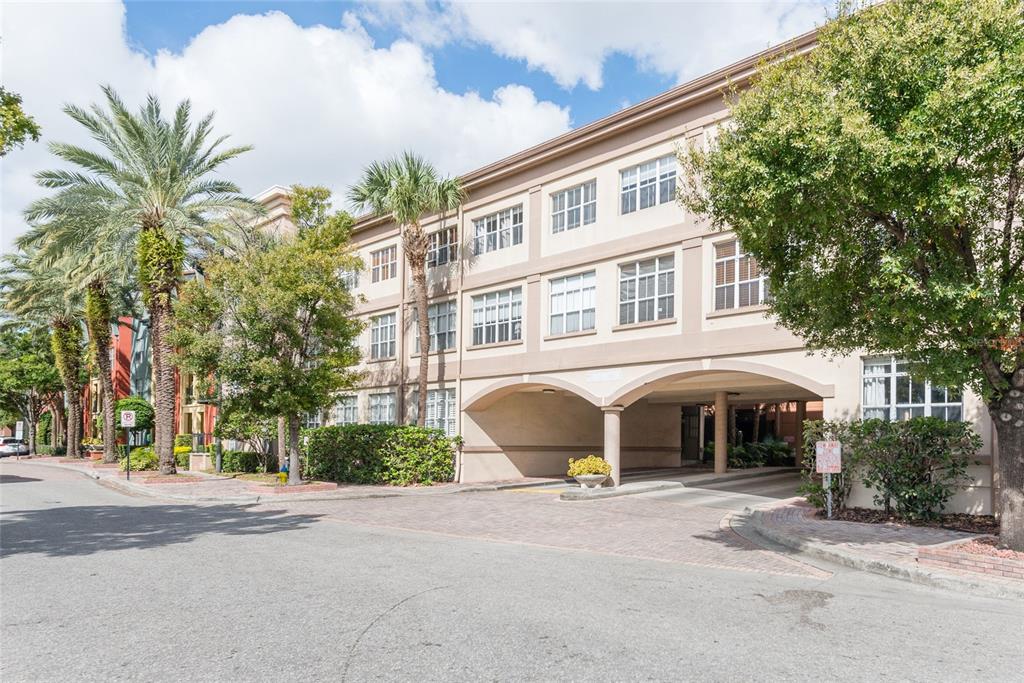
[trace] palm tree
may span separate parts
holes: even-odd
[[[419,360],[417,425],[423,426],[425,421],[429,359],[429,328],[426,274],[426,259],[429,248],[429,238],[422,228],[423,219],[432,214],[443,214],[457,209],[465,200],[467,195],[458,178],[441,178],[435,169],[421,157],[407,151],[395,158],[382,162],[374,162],[366,168],[360,181],[349,190],[348,197],[359,211],[369,210],[379,216],[391,215],[400,227],[404,252],[412,275],[416,304],[418,336],[421,352]]]
[[[132,286],[134,275],[133,261],[124,259],[120,253],[95,244],[91,250],[82,249],[70,250],[61,255],[58,266],[84,295],[82,303],[84,320],[89,339],[89,351],[99,377],[101,403],[103,412],[102,433],[104,448],[104,462],[112,463],[117,461],[116,442],[115,396],[110,355],[111,325],[116,323],[119,316],[135,313]],[[45,252],[50,239],[59,235],[62,230],[51,223],[33,226],[15,242],[19,248]],[[103,218],[84,212],[73,217],[81,224],[88,225]],[[69,231],[82,230],[72,226],[62,229]]]
[[[49,265],[34,252],[22,251],[4,256],[4,263],[0,268],[0,305],[9,315],[27,322],[48,325],[51,331],[51,342],[58,371],[63,382],[68,408],[66,416],[67,455],[80,458],[83,416],[81,398],[82,381],[83,339],[81,320],[81,300],[68,272],[59,266]]]
[[[222,165],[251,148],[247,147],[222,148],[226,137],[212,138],[212,113],[193,124],[189,100],[178,105],[171,120],[164,117],[158,98],[151,95],[137,113],[131,112],[111,88],[103,87],[107,108],[95,104],[87,110],[69,104],[63,111],[84,127],[102,148],[102,153],[69,144],[51,144],[50,151],[76,169],[44,171],[35,176],[42,186],[57,192],[33,203],[25,213],[30,221],[46,221],[54,226],[45,248],[52,254],[63,254],[90,245],[124,256],[134,254],[138,283],[149,318],[154,368],[155,448],[163,474],[175,473],[173,452],[175,387],[175,369],[168,337],[173,323],[173,300],[188,254],[207,248],[224,236],[219,232],[230,223],[209,221],[212,214],[233,210],[256,210],[254,202],[241,196],[239,188],[228,180],[211,177]],[[84,214],[94,219],[89,221],[75,220]]]

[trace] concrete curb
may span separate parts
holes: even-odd
[[[1010,598],[1024,600],[1024,585],[1018,586],[998,579],[978,580],[971,576],[899,564],[861,556],[829,545],[808,540],[764,523],[764,515],[767,510],[745,508],[744,516],[754,532],[770,541],[812,557],[855,569],[899,579],[926,586],[993,598]]]
[[[560,500],[567,501],[593,500],[641,494],[670,489],[683,488],[683,483],[671,481],[654,481],[652,482],[637,482],[622,484],[617,487],[609,487],[589,489],[577,488],[568,489],[560,494]]]

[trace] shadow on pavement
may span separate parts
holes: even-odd
[[[16,475],[0,474],[0,484],[17,483],[37,482],[43,480],[35,478],[18,476]]]
[[[106,505],[102,506],[70,506],[5,512],[0,527],[0,557],[31,553],[38,553],[53,556],[75,556],[122,549],[143,549],[189,542],[205,534],[241,535],[259,535],[305,528],[323,515],[292,514],[279,510],[249,509],[253,506],[229,505],[202,506],[182,505],[123,506]]]

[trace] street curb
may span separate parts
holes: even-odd
[[[754,532],[768,540],[806,555],[854,569],[882,575],[926,586],[986,597],[1004,599],[1008,598],[1024,600],[1024,586],[1018,586],[997,580],[987,581],[976,581],[970,576],[930,570],[861,557],[829,546],[786,533],[764,523],[765,510],[745,508],[744,514]]]
[[[570,501],[593,500],[641,494],[670,489],[683,488],[683,483],[671,481],[655,481],[653,482],[636,482],[624,484],[616,487],[595,488],[591,489],[575,488],[562,492],[559,497],[562,501]]]

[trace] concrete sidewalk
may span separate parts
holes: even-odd
[[[734,517],[732,524],[740,531],[748,529],[767,540],[816,558],[857,569],[889,576],[920,584],[989,597],[1024,599],[1024,581],[1005,579],[965,571],[945,570],[919,564],[920,550],[938,548],[976,537],[972,534],[933,527],[874,524],[826,520],[815,516],[816,510],[801,499],[793,498],[772,507],[750,510]]]

